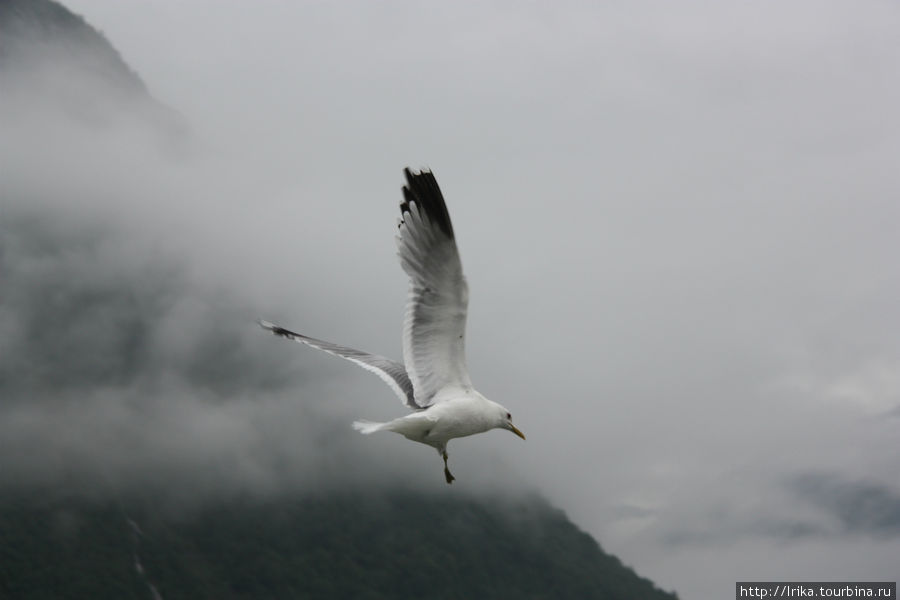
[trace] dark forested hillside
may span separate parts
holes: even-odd
[[[284,497],[266,500],[232,500],[181,514],[156,508],[149,502],[103,502],[7,494],[0,504],[0,598],[152,598],[154,592],[167,599],[309,598],[538,598],[670,599],[676,596],[663,592],[604,552],[589,535],[578,530],[563,514],[539,500],[482,499],[399,493],[335,493],[312,497]]]

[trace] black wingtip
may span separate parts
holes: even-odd
[[[277,336],[289,339],[293,339],[297,337],[295,333],[258,318],[257,322],[262,328],[267,330]]]
[[[416,173],[406,167],[404,173],[407,183],[402,189],[404,198],[401,204],[401,217],[408,212],[410,202],[415,202],[421,211],[447,235],[450,239],[454,239],[453,229],[449,214],[442,193],[432,172],[425,170]]]

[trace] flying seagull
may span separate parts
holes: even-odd
[[[308,345],[348,360],[377,375],[388,384],[412,413],[388,422],[355,421],[352,426],[363,434],[385,431],[396,432],[411,440],[434,447],[443,458],[445,479],[449,485],[455,479],[448,469],[447,445],[451,439],[473,435],[497,428],[508,430],[525,440],[524,434],[513,424],[510,412],[503,406],[486,398],[473,387],[466,365],[464,347],[468,292],[448,210],[434,175],[428,171],[414,173],[406,168],[397,241],[400,264],[411,280],[403,325],[403,364],[388,358],[302,335],[265,321],[258,321],[261,326],[278,336]]]

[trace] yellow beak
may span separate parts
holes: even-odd
[[[518,428],[511,424],[509,424],[509,427],[512,432],[524,440],[526,439],[525,436]]]

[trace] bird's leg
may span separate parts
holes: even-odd
[[[450,472],[447,466],[448,455],[445,449],[442,453],[442,457],[444,462],[444,471],[445,477],[447,484],[452,484],[455,478]]]

